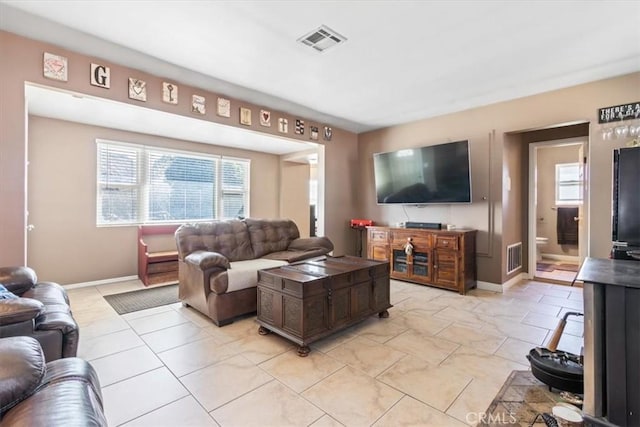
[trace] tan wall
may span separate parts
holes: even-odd
[[[520,218],[522,221],[503,221],[503,245],[506,253],[506,248],[510,245],[518,243],[522,243],[523,269],[515,271],[508,275],[506,270],[508,269],[506,256],[503,257],[501,265],[502,273],[502,279],[501,283],[524,271],[524,261],[526,258],[526,252],[527,242],[522,232],[521,222],[527,223],[527,204],[522,201],[526,198],[527,193],[522,191],[522,183],[523,179],[522,168],[522,161],[523,153],[527,148],[522,142],[519,134],[513,135],[505,135],[503,158],[502,183],[503,181],[502,194],[502,206],[503,218]]]
[[[28,234],[28,264],[36,269],[40,277],[65,284],[137,275],[137,228],[133,226],[96,227],[96,138],[154,146],[251,159],[251,185],[250,214],[255,217],[272,218],[278,216],[279,206],[278,175],[280,156],[176,140],[38,117],[29,116],[29,152],[28,195],[29,221],[36,228]],[[149,239],[152,244],[160,245],[159,239]]]
[[[355,242],[356,236],[350,226],[350,219],[361,216],[356,207],[362,192],[358,184],[358,173],[361,166],[358,155],[358,140],[356,136],[349,137],[345,135],[339,142],[335,141],[325,144],[325,164],[324,179],[325,215],[324,234],[332,239],[335,247],[332,255],[355,255]]]
[[[288,218],[294,221],[298,227],[301,237],[309,237],[310,233],[309,181],[310,177],[310,168],[308,164],[285,161],[281,163],[280,217]]]
[[[570,256],[578,256],[578,245],[559,245],[557,242],[557,231],[556,227],[557,213],[555,195],[555,170],[556,164],[565,163],[573,163],[578,161],[579,151],[579,146],[573,144],[572,146],[554,147],[540,147],[537,151],[537,168],[538,172],[537,187],[537,209],[536,213],[537,223],[537,237],[545,237],[549,239],[549,243],[541,249],[543,253]]]
[[[278,135],[276,125],[269,128],[260,126],[256,118],[250,128],[239,125],[239,105],[251,108],[254,117],[258,117],[259,110],[264,107],[231,98],[232,106],[231,119],[216,116],[213,102],[219,94],[186,85],[178,81],[180,100],[178,106],[161,102],[161,85],[164,78],[83,55],[48,44],[21,37],[4,31],[0,31],[0,55],[11,67],[0,67],[0,180],[3,184],[0,188],[0,259],[2,265],[26,263],[26,237],[25,233],[27,136],[28,122],[25,111],[24,84],[29,82],[81,93],[191,117],[189,100],[192,94],[204,95],[208,103],[207,114],[198,118],[254,131]],[[331,149],[327,151],[327,168],[325,187],[329,189],[325,195],[325,234],[333,240],[337,250],[343,251],[349,237],[344,226],[345,213],[351,214],[355,205],[355,199],[349,197],[346,206],[332,207],[344,201],[336,186],[350,195],[353,191],[354,179],[344,179],[349,175],[333,168],[343,164],[345,159],[352,159],[357,146],[357,135],[334,127]],[[69,63],[68,83],[43,78],[42,63],[44,51],[68,57]],[[111,90],[90,86],[89,73],[91,61],[107,65],[111,68]],[[128,99],[127,81],[129,77],[141,78],[147,82],[149,100],[145,103]],[[322,128],[323,124],[290,114],[272,110],[272,120],[281,117],[289,118],[289,138],[307,142],[309,131],[303,137],[292,133],[296,118],[304,119],[308,127],[314,125]]]
[[[607,258],[611,243],[611,153],[614,147],[625,145],[619,141],[602,141],[599,134],[600,127],[597,123],[597,108],[638,101],[640,97],[640,72],[604,80],[483,107],[369,132],[359,136],[360,178],[361,197],[359,206],[361,214],[381,224],[390,224],[407,220],[451,223],[478,229],[478,280],[496,283],[503,283],[503,259],[507,243],[516,240],[518,235],[527,238],[523,233],[527,218],[508,209],[504,213],[502,207],[503,200],[502,187],[505,135],[556,126],[565,123],[588,122],[590,139],[589,193],[591,205],[590,220],[590,256]],[[406,207],[406,214],[402,207],[377,205],[375,201],[372,153],[440,143],[468,138],[471,144],[473,191],[473,203],[469,205],[427,206],[422,208]]]

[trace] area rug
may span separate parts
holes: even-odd
[[[562,263],[560,264],[555,266],[555,269],[560,270],[574,272],[578,272],[579,268],[579,266],[575,264],[568,264]]]
[[[552,271],[555,269],[555,265],[542,262],[537,262],[536,266],[536,270],[539,271],[551,272]]]
[[[551,413],[554,406],[562,400],[558,392],[550,391],[548,386],[536,379],[530,371],[513,371],[510,375],[485,413],[484,422],[479,422],[479,426],[532,426],[546,426],[541,418],[536,415],[544,413]]]
[[[119,314],[123,314],[175,303],[179,302],[178,295],[178,283],[172,285],[168,285],[150,288],[103,296],[103,297],[114,309]]]

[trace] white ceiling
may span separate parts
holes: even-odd
[[[534,94],[640,70],[640,2],[636,1],[348,1],[100,1],[26,1],[0,0],[0,28],[199,87],[356,132],[361,132]],[[321,54],[295,41],[323,23],[349,40]]]

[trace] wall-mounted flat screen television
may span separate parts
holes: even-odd
[[[378,204],[424,204],[471,203],[471,183],[469,142],[465,140],[455,142],[374,154],[374,175],[377,200]]]

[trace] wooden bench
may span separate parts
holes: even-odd
[[[138,276],[145,286],[174,281],[178,281],[178,254],[177,250],[149,250],[149,244],[145,240],[146,236],[166,236],[168,240],[173,241],[173,236],[176,230],[181,225],[177,224],[166,225],[142,225],[138,226]],[[175,243],[166,242],[165,246],[171,246],[175,249]]]

